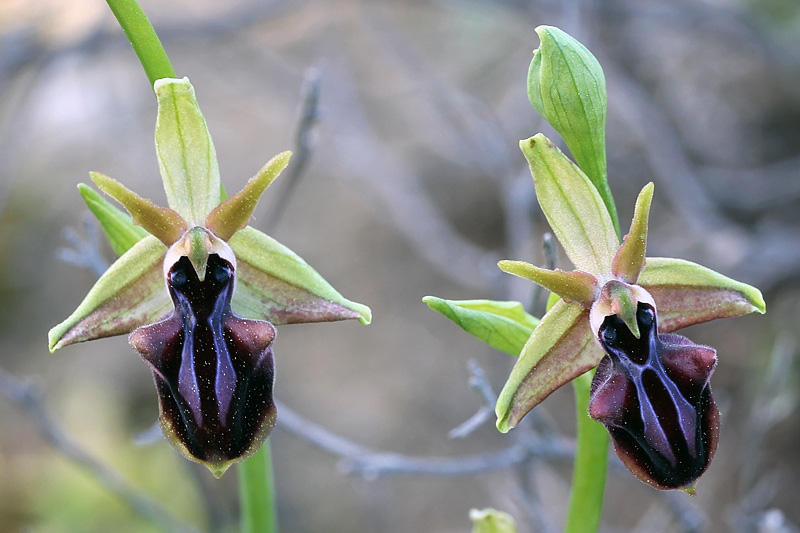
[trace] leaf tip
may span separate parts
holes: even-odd
[[[433,309],[433,306],[442,301],[440,298],[431,295],[427,295],[422,298],[422,302],[423,302]]]
[[[66,321],[51,328],[48,334],[48,347],[50,354],[62,348],[75,343],[76,341],[72,338],[67,336],[71,327]]]
[[[509,268],[512,268],[512,265],[517,262],[510,260],[500,260],[502,261],[498,261],[497,265],[499,269],[505,272],[509,273]]]
[[[154,82],[154,92],[158,95],[159,91],[165,86],[169,86],[186,89],[191,89],[191,84],[187,76],[182,78],[163,78],[159,79]]]
[[[760,290],[754,287],[752,287],[753,290],[750,296],[750,301],[754,308],[754,310],[760,314],[766,314],[766,304],[762,294]]]
[[[294,153],[290,150],[285,150],[275,156],[275,159],[281,161],[281,162],[286,161],[287,165],[293,154]]]
[[[48,348],[50,353],[53,353],[60,348],[59,343],[60,336],[57,330],[57,326],[49,330],[48,337]]]
[[[512,420],[513,411],[511,401],[505,390],[500,393],[495,408],[495,413],[497,417],[496,426],[499,432],[504,434],[507,433],[516,426],[517,422],[516,420]]]
[[[362,304],[359,311],[359,315],[358,319],[361,324],[366,325],[371,324],[372,320],[372,314],[371,309],[367,306]]]
[[[502,418],[499,417],[496,423],[496,426],[499,432],[505,434],[509,432],[514,427],[509,425],[507,418],[508,417]]]

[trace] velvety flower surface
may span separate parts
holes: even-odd
[[[543,269],[521,261],[500,261],[502,270],[532,280],[560,297],[533,331],[499,397],[496,410],[498,429],[504,432],[515,426],[528,411],[559,387],[603,363],[596,379],[591,414],[608,425],[620,457],[640,478],[660,488],[689,487],[706,468],[716,445],[718,416],[707,384],[716,359],[712,349],[697,346],[681,336],[664,335],[684,326],[766,310],[760,291],[691,262],[669,258],[646,258],[647,226],[654,185],[647,184],[639,194],[629,234],[619,243],[607,207],[588,177],[542,134],[519,143],[531,169],[542,210],[576,270],[568,271]]]
[[[274,426],[276,411],[272,396],[274,376],[274,363],[272,351],[275,329],[268,321],[242,319],[231,311],[231,299],[234,289],[234,266],[215,253],[209,256],[205,279],[201,282],[187,257],[183,256],[168,270],[167,283],[174,305],[173,311],[162,321],[136,329],[131,335],[130,343],[151,366],[159,397],[160,419],[165,433],[184,454],[199,459],[215,471],[223,470],[232,461],[244,455],[249,455]]]
[[[690,486],[707,469],[716,448],[719,434],[719,414],[711,392],[710,381],[716,362],[716,352],[711,348],[694,344],[687,338],[674,334],[658,334],[655,308],[640,302],[636,315],[640,337],[635,337],[625,323],[616,315],[607,316],[599,330],[599,339],[607,354],[601,361],[592,381],[589,414],[607,427],[618,455],[632,472],[642,480],[660,489],[670,489]]]
[[[166,437],[185,457],[204,464],[218,477],[233,463],[254,454],[275,424],[273,343],[276,324],[358,319],[366,324],[371,320],[370,308],[345,299],[305,262],[286,247],[247,224],[262,193],[290,161],[288,151],[275,157],[237,194],[223,201],[215,151],[191,85],[186,78],[157,80],[155,87],[159,108],[156,130],[156,150],[170,208],[158,207],[107,176],[92,172],[94,184],[127,208],[130,218],[84,185],[80,190],[120,258],[103,274],[73,314],[49,332],[51,351],[74,343],[132,332],[130,342],[152,369],[159,397],[160,421]]]

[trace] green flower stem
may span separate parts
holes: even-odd
[[[106,0],[109,6],[131,44],[142,65],[152,87],[156,80],[164,78],[175,78],[176,74],[163,47],[150,22],[136,0]]]
[[[277,533],[278,529],[274,484],[270,447],[268,439],[256,454],[240,464],[238,470],[240,491],[241,533]]]
[[[573,380],[577,417],[577,446],[565,533],[593,533],[597,530],[601,520],[607,465],[608,434],[603,425],[591,419],[588,414],[588,406],[591,383],[594,371],[590,371]]]

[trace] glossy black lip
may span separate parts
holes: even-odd
[[[174,304],[174,311],[160,322],[133,331],[129,341],[151,367],[159,396],[160,420],[166,436],[188,458],[206,464],[221,475],[230,463],[245,458],[255,452],[268,435],[274,424],[276,412],[273,400],[274,364],[272,345],[275,335],[275,328],[267,321],[243,319],[232,312],[231,305],[235,277],[233,265],[216,254],[210,254],[205,279],[200,281],[188,257],[182,256],[167,272],[167,285]]]
[[[591,416],[607,426],[619,457],[637,477],[658,488],[669,489],[691,486],[710,464],[717,444],[719,429],[719,416],[709,383],[716,361],[716,355],[713,349],[695,344],[685,337],[672,334],[658,335],[655,310],[648,304],[640,303],[637,310],[640,338],[635,338],[621,319],[614,315],[607,317],[599,330],[599,339],[607,354],[602,360],[593,379],[589,409]]]

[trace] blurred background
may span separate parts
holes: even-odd
[[[800,7],[796,0],[581,0],[253,1],[141,0],[180,75],[190,76],[214,139],[225,186],[234,192],[275,153],[294,148],[297,180],[272,185],[252,222],[306,259],[346,297],[372,306],[374,324],[344,323],[280,327],[277,342],[277,396],[283,407],[272,441],[283,531],[447,532],[469,530],[468,509],[491,506],[513,514],[522,531],[557,531],[562,528],[569,489],[569,440],[574,434],[573,398],[568,387],[551,396],[521,428],[500,436],[491,417],[463,439],[447,435],[485,406],[481,395],[470,387],[472,359],[498,392],[514,361],[491,350],[421,303],[421,297],[517,299],[541,316],[545,296],[496,269],[497,259],[512,258],[543,264],[542,238],[548,227],[535,202],[533,184],[516,143],[540,131],[556,138],[527,102],[525,80],[539,24],[558,25],[590,47],[605,69],[609,93],[608,144],[610,182],[626,229],[639,188],[652,179],[656,185],[648,253],[691,259],[763,290],[769,313],[696,326],[682,333],[717,348],[720,360],[712,385],[724,418],[720,447],[695,496],[658,493],[615,466],[609,475],[602,531],[798,531],[800,491],[798,341],[800,298]],[[102,171],[165,206],[153,145],[156,102],[134,53],[102,0],[0,0],[0,495],[0,531],[157,531],[168,530],[235,531],[238,509],[235,468],[218,481],[174,452],[163,439],[144,436],[158,415],[151,372],[121,337],[47,353],[46,332],[73,311],[97,277],[96,268],[113,258],[75,189],[91,170]],[[546,442],[566,443],[547,459]],[[538,443],[515,453],[526,438]]]

